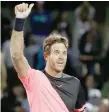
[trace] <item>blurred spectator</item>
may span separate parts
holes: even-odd
[[[94,77],[95,76],[90,75],[92,76],[87,76],[86,79],[86,86],[88,90],[88,101],[90,104],[98,106],[100,102],[101,98],[101,94],[100,90],[95,87],[95,82],[96,84]]]
[[[26,45],[24,51],[25,56],[29,63],[31,67],[34,67],[34,56],[38,51],[39,47],[36,43],[34,39],[35,38],[33,38],[31,33],[27,33],[25,36],[26,41],[27,39]]]
[[[14,96],[9,97],[11,96],[7,93],[5,93],[5,94],[1,100],[2,103],[0,104],[2,104],[1,107],[2,112],[29,112],[29,106],[27,100],[25,96],[25,92],[24,88],[20,85],[15,85],[12,89],[12,95]],[[25,107],[24,104],[27,104]]]
[[[8,92],[10,93],[11,89],[12,89],[13,85],[21,83],[19,80],[17,76],[17,74],[13,66],[10,53],[10,44],[11,30],[12,30],[11,27],[11,23],[8,18],[4,18],[3,21],[5,22],[3,26],[5,26],[3,28],[3,32],[4,32],[2,36],[4,36],[5,40],[6,39],[3,44],[2,47],[2,51],[4,55],[4,61],[6,68],[7,74],[6,78],[7,77],[6,81],[7,83]]]
[[[75,21],[73,33],[73,51],[76,57],[80,56],[79,55],[78,44],[79,40],[84,33],[87,32],[90,28],[90,22],[89,21],[93,19],[95,11],[95,9],[88,3],[90,2],[84,1],[86,2],[82,2],[84,3],[76,9],[74,13],[75,19]]]
[[[10,55],[10,40],[8,38],[3,44],[2,50],[4,54],[4,60],[7,68],[12,68],[13,66]],[[11,36],[11,35],[10,34],[10,36]]]
[[[86,104],[86,108],[85,112],[98,112],[98,107],[93,105],[92,104],[87,102]]]
[[[10,40],[6,40],[3,44],[3,50],[2,48],[4,55],[4,59],[6,67],[7,75],[7,80],[8,92],[10,93],[11,90],[14,84],[21,83],[18,78],[17,75],[17,74],[13,66],[10,54]]]
[[[102,99],[100,104],[99,107],[99,112],[109,112],[109,99]]]
[[[15,87],[14,85],[13,92],[16,97],[16,101],[17,100],[21,103],[21,107],[24,108],[25,112],[30,112],[29,107],[28,100],[27,102],[26,94],[24,88],[20,85],[16,85]],[[20,112],[20,111],[19,110],[19,112]]]
[[[46,63],[44,58],[43,49],[41,46],[38,51],[35,55],[35,59],[34,57],[35,61],[34,59],[35,63],[34,65],[35,67],[35,68],[39,70],[43,70],[45,67],[45,63]]]
[[[1,51],[1,56],[0,60],[1,64],[0,67],[1,65],[0,69],[1,67],[1,80],[2,78],[1,83],[1,92],[0,99],[3,95],[4,91],[5,88],[6,90],[7,85],[6,81],[7,77],[7,73],[6,68],[4,61],[4,57],[2,52]]]
[[[79,71],[81,70],[77,69],[77,66],[78,60],[74,58],[76,57],[73,56],[72,49],[70,47],[68,50],[67,60],[66,65],[64,71],[66,74],[70,74],[72,76],[76,76],[74,77],[80,78],[81,77],[81,73]]]
[[[50,32],[54,32],[59,33],[63,36],[67,37],[69,41],[69,46],[71,49],[72,45],[72,39],[71,26],[68,20],[68,13],[69,15],[68,11],[60,11],[54,21],[52,25],[51,24]]]
[[[27,99],[24,99],[23,103],[22,104],[22,105],[25,110],[25,112],[30,112],[30,109],[29,104]]]
[[[103,98],[107,98],[109,95],[109,78],[104,84],[102,90],[101,89],[102,96]]]
[[[95,73],[94,68],[94,64],[98,61],[100,60],[100,56],[102,49],[102,39],[100,35],[100,33],[97,29],[97,27],[96,23],[92,21],[91,25],[91,29],[87,32],[83,34],[79,42],[79,43],[80,59],[82,63],[86,64],[88,71],[89,76],[90,74],[94,74]]]
[[[33,12],[30,16],[30,21],[31,29],[33,36],[36,40],[38,45],[41,45],[43,41],[44,38],[48,35],[50,26],[52,22],[52,17],[50,12],[45,10],[44,7],[44,3],[46,2],[42,1],[39,1],[35,2],[35,7],[34,5],[35,9],[33,8],[34,11]]]
[[[95,13],[95,8],[87,1],[83,1],[83,3],[75,9],[75,15],[76,19],[80,19],[80,15],[79,17],[80,14],[82,9],[85,8],[83,9],[88,8],[89,11],[88,16],[89,21],[90,20],[94,19]]]
[[[101,59],[101,71],[102,73],[101,72],[102,76],[104,82],[108,80],[106,79],[109,79],[109,45],[108,48],[106,55],[102,61]]]
[[[7,41],[5,40],[10,39],[11,31],[11,26],[12,28],[11,23],[11,21],[7,18],[2,15],[1,16],[1,36],[2,40],[1,41],[1,45],[3,45],[4,41]]]

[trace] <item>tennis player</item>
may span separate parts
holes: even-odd
[[[68,42],[67,38],[57,34],[52,34],[45,38],[43,45],[44,57],[46,61],[46,66],[44,70],[42,71],[36,70],[32,68],[31,68],[26,59],[23,52],[24,48],[24,44],[23,31],[25,21],[30,13],[32,8],[35,5],[33,4],[28,5],[27,3],[21,3],[23,4],[16,5],[15,8],[15,24],[12,32],[11,43],[11,48],[10,48],[12,60],[15,68],[18,74],[18,76],[26,90],[27,96],[29,102],[30,110],[32,112],[83,112],[85,109],[85,99],[83,89],[82,89],[80,81],[76,78],[67,74],[63,73],[63,70],[66,64],[67,56]]]

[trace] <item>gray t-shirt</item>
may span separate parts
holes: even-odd
[[[83,111],[85,108],[85,97],[83,89],[79,80],[79,79],[76,78],[76,77],[68,75],[63,73],[61,78],[52,77],[52,76],[48,74],[45,70],[41,71],[45,74],[51,83],[51,84],[53,87],[57,92],[58,93],[65,104],[69,111],[70,112],[74,112],[72,111],[77,112],[83,112]],[[78,109],[80,110],[82,111],[78,111]]]

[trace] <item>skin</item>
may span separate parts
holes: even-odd
[[[67,57],[67,49],[63,43],[56,43],[52,45],[50,51],[51,49],[50,53],[50,55],[49,53],[46,57],[45,55],[46,64],[45,71],[46,69],[47,73],[55,77],[61,77],[63,69],[65,68]]]

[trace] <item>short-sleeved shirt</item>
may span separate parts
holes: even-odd
[[[41,71],[45,74],[51,83],[52,86],[57,92],[58,93],[65,104],[70,112],[80,112],[84,111],[85,107],[86,109],[85,102],[86,102],[85,100],[85,96],[84,91],[80,82],[79,79],[73,76],[71,76],[67,74],[63,73],[61,78],[52,77],[52,76],[48,74],[45,70]]]
[[[24,77],[19,77],[19,78],[23,84],[26,90],[27,95],[30,107],[30,111],[33,112],[81,112],[84,110],[85,106],[84,107],[85,102],[83,94],[81,87],[80,82],[77,78],[68,76],[68,75],[63,73],[63,77],[59,78],[55,78],[51,76],[44,71],[34,70],[36,69],[29,68],[27,75]]]

